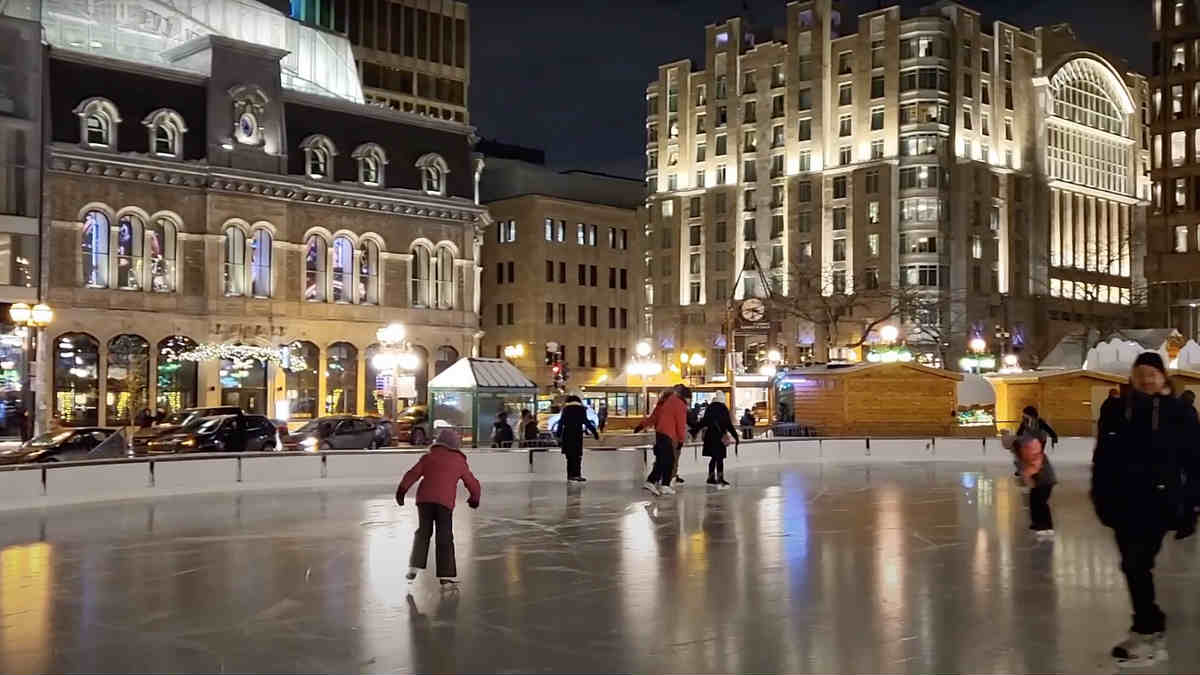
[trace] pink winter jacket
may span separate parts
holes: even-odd
[[[464,483],[469,493],[469,504],[477,508],[481,495],[481,485],[469,468],[466,457],[462,452],[435,445],[404,476],[397,490],[396,497],[397,503],[403,505],[405,493],[419,480],[421,481],[416,498],[416,503],[436,503],[452,510],[455,506],[458,480]]]

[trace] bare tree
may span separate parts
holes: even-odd
[[[964,339],[970,328],[968,314],[957,306],[965,301],[967,297],[965,292],[950,292],[942,290],[936,293],[919,293],[912,299],[906,321],[909,342],[914,345],[928,345],[938,354],[943,368],[949,367],[950,353],[955,341]]]
[[[768,301],[774,311],[779,314],[792,317],[811,324],[824,343],[826,359],[835,348],[855,348],[863,346],[872,334],[882,325],[912,313],[918,294],[916,289],[881,287],[874,278],[867,277],[847,279],[844,272],[812,263],[793,263],[790,267],[790,293],[786,296],[773,296]]]

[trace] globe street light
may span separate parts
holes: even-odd
[[[638,375],[641,380],[641,395],[645,414],[649,412],[647,385],[647,379],[662,373],[662,365],[651,356],[651,345],[647,340],[641,340],[635,346],[635,355],[626,366],[626,372],[631,375]]]
[[[899,332],[897,327],[891,324],[883,326],[880,330],[880,337],[885,344],[892,344],[897,340]]]
[[[644,358],[649,356],[652,350],[650,343],[646,340],[640,340],[635,347],[635,352],[637,356]]]
[[[522,343],[504,346],[503,352],[506,359],[513,360],[523,357],[525,354],[525,347]]]
[[[404,325],[400,323],[391,323],[377,330],[376,336],[382,347],[372,359],[372,365],[379,371],[388,374],[390,381],[389,393],[393,401],[393,414],[398,411],[399,398],[416,397],[415,387],[410,385],[411,394],[404,390],[405,397],[401,395],[401,378],[413,377],[407,374],[421,367],[420,358],[408,341]]]
[[[969,341],[968,345],[971,350],[977,354],[984,352],[986,348],[986,344],[985,340],[979,337],[975,337]]]

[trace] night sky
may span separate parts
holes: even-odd
[[[583,0],[468,0],[472,24],[470,112],[481,137],[545,149],[549,165],[562,169],[575,168],[640,178],[643,162],[644,88],[657,74],[657,65],[684,58],[700,61],[704,52],[704,26],[743,13],[741,0],[648,0],[644,2]],[[961,3],[983,12],[985,25],[998,18],[1026,28],[1070,22],[1077,36],[1100,50],[1127,61],[1132,69],[1149,72],[1151,19],[1149,3],[1142,0],[1091,0],[1084,2],[1020,0],[977,0]],[[752,21],[757,25],[783,26],[786,0],[748,0]],[[868,0],[842,2],[844,18],[881,6]],[[926,2],[902,2],[905,17],[914,14]],[[843,26],[843,33],[855,32],[854,26]]]

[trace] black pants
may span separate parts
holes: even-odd
[[[723,480],[724,458],[712,457],[710,460],[708,472],[710,478],[716,477]]]
[[[1156,603],[1152,572],[1156,556],[1160,550],[1167,530],[1155,526],[1143,527],[1124,527],[1114,531],[1121,556],[1121,569],[1125,575],[1133,609],[1133,620],[1132,631],[1143,634],[1155,633],[1166,629],[1166,616]]]
[[[415,534],[412,552],[410,559],[410,566],[419,569],[426,569],[430,541],[436,524],[436,575],[441,578],[452,578],[457,576],[452,526],[452,510],[440,504],[426,502],[417,504],[419,519],[419,526]]]
[[[675,455],[675,443],[670,437],[660,433],[656,433],[655,444],[653,450],[655,459],[652,470],[647,479],[647,483],[669,485],[673,474]]]
[[[582,451],[569,451],[565,452],[567,463],[567,475],[568,479],[581,477]]]
[[[1033,487],[1029,494],[1029,503],[1031,518],[1030,530],[1052,530],[1054,525],[1049,504],[1049,499],[1054,485]]]

